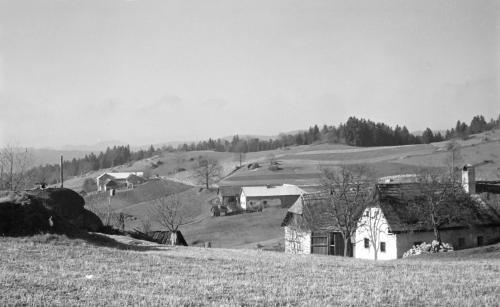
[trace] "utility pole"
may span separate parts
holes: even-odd
[[[61,183],[60,187],[63,188],[63,179],[64,181],[63,176],[63,155],[61,155],[60,158],[60,179]]]

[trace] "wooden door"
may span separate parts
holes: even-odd
[[[327,233],[321,233],[313,232],[311,236],[311,253],[314,254],[321,254],[328,255],[329,249],[329,238]]]

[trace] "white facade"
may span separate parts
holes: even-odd
[[[258,186],[242,187],[240,197],[240,205],[243,210],[247,210],[261,206],[264,204],[271,206],[278,206],[282,205],[282,200],[284,200],[284,197],[291,196],[297,196],[305,194],[306,192],[295,185],[287,184],[282,185],[274,186]],[[248,199],[250,198],[254,199],[253,203]]]
[[[387,221],[381,209],[375,207],[365,209],[364,213],[358,224],[355,236],[354,253],[354,257],[362,259],[383,260],[397,259],[398,257],[397,235],[390,233]]]

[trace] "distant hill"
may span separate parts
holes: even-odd
[[[78,159],[83,157],[91,152],[87,150],[61,150],[45,148],[28,148],[28,152],[32,153],[33,159],[33,166],[36,166],[48,164],[55,164],[59,163],[61,154],[65,160],[71,160],[74,158]]]

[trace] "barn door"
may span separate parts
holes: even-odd
[[[311,253],[314,254],[321,254],[328,255],[329,248],[328,235],[327,233],[321,233],[313,232],[311,236]]]

